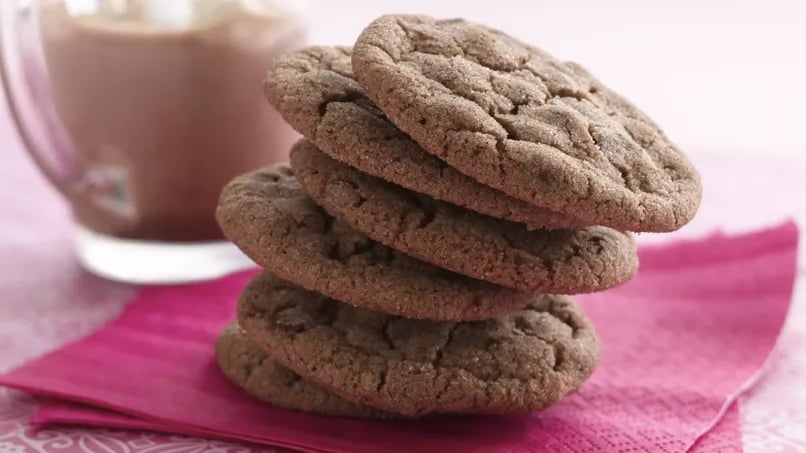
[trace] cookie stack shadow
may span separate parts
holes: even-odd
[[[626,282],[637,272],[638,260],[631,231],[671,231],[687,223],[697,210],[700,190],[697,172],[649,119],[574,63],[566,63],[494,30],[461,20],[441,21],[422,16],[383,16],[366,27],[353,48],[312,47],[281,57],[268,72],[264,86],[268,100],[303,137],[290,151],[290,165],[279,164],[238,177],[223,190],[217,216],[224,234],[265,270],[245,287],[238,301],[238,320],[223,331],[215,348],[219,367],[233,382],[257,398],[279,407],[339,416],[370,418],[419,417],[434,414],[512,413],[543,409],[579,388],[591,376],[599,357],[599,344],[589,320],[568,295],[600,291]]]

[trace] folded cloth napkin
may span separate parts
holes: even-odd
[[[641,249],[641,272],[632,282],[610,291],[577,297],[596,326],[603,345],[602,362],[590,381],[579,391],[544,412],[513,416],[451,417],[415,422],[376,422],[334,418],[280,410],[255,401],[227,381],[217,370],[211,348],[219,331],[233,317],[237,293],[253,273],[249,272],[202,284],[143,288],[121,317],[93,335],[18,368],[0,378],[0,384],[89,407],[61,402],[45,404],[34,420],[149,429],[240,440],[312,451],[409,451],[414,447],[423,452],[457,449],[468,451],[681,451],[691,447],[727,413],[729,422],[736,424],[736,410],[729,405],[757,378],[787,315],[796,270],[797,228],[792,224],[734,237],[715,235],[699,240]]]
[[[63,400],[48,399],[44,402],[32,423],[37,424],[51,424],[74,425],[109,428],[125,428],[129,430],[145,430],[167,432],[197,436],[216,437],[215,433],[196,431],[180,426],[173,426],[166,424],[128,416],[117,412]],[[691,446],[690,451],[694,453],[727,452],[741,451],[743,447],[738,403],[734,402],[717,424]],[[136,431],[117,432],[116,437],[125,439],[127,435],[134,439],[140,437]],[[617,450],[632,451],[633,445],[624,445]],[[529,451],[541,451],[540,445],[530,446]]]

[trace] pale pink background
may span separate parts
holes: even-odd
[[[423,13],[445,17],[462,16],[498,27],[539,46],[563,59],[579,61],[614,88],[625,94],[660,123],[677,143],[689,149],[705,149],[726,152],[806,153],[806,134],[802,134],[806,91],[801,88],[806,76],[806,2],[799,0],[688,0],[662,1],[628,0],[410,0],[402,1],[352,0],[312,0],[312,42],[351,44],[364,25],[378,15],[394,12]]]
[[[599,4],[580,0],[565,2],[530,2],[530,9],[519,9],[528,2],[429,1],[394,2],[314,1],[312,40],[324,43],[349,43],[363,24],[377,14],[398,10],[467,16],[506,28],[562,57],[585,62],[600,77],[633,99],[663,125],[671,137],[686,148],[704,176],[705,193],[701,213],[690,226],[673,235],[640,237],[644,241],[661,241],[722,228],[732,232],[768,225],[790,216],[806,226],[806,136],[803,132],[806,70],[806,3],[796,1],[753,2],[716,0],[703,7],[693,0],[658,3],[620,0]],[[0,110],[0,372],[88,332],[115,316],[131,293],[126,287],[98,282],[83,275],[70,253],[68,211],[26,160],[4,112]],[[739,404],[745,450],[751,452],[793,452],[806,450],[806,321],[805,273],[801,264],[792,311],[767,375]],[[203,451],[229,448],[229,444],[147,433],[123,434],[114,431],[50,430],[35,433],[25,425],[36,406],[29,398],[0,388],[0,453],[39,451]]]

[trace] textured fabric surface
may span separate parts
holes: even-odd
[[[405,450],[414,434],[422,451],[441,451],[448,448],[482,451],[527,451],[543,448],[555,451],[609,451],[629,448],[656,451],[682,451],[706,431],[763,364],[785,319],[794,279],[797,231],[791,224],[739,237],[713,236],[703,240],[641,250],[642,270],[634,281],[618,289],[579,298],[602,336],[602,364],[584,389],[547,411],[529,416],[446,419],[423,424],[394,422],[371,423],[288,412],[264,406],[241,394],[217,371],[212,358],[212,344],[221,328],[233,315],[235,296],[250,274],[242,274],[206,284],[143,289],[120,318],[92,336],[32,362],[0,378],[2,384],[113,409],[160,425],[172,432],[218,436],[312,450],[352,451]],[[45,410],[36,419],[40,422],[60,420]]]

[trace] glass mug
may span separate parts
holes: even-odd
[[[23,142],[39,168],[69,202],[76,222],[75,244],[80,261],[90,271],[108,278],[138,283],[190,281],[216,277],[253,264],[223,238],[213,216],[221,188],[234,176],[285,158],[296,135],[262,97],[261,80],[273,57],[302,46],[306,40],[305,1],[255,0],[2,0],[2,78],[7,100]]]

